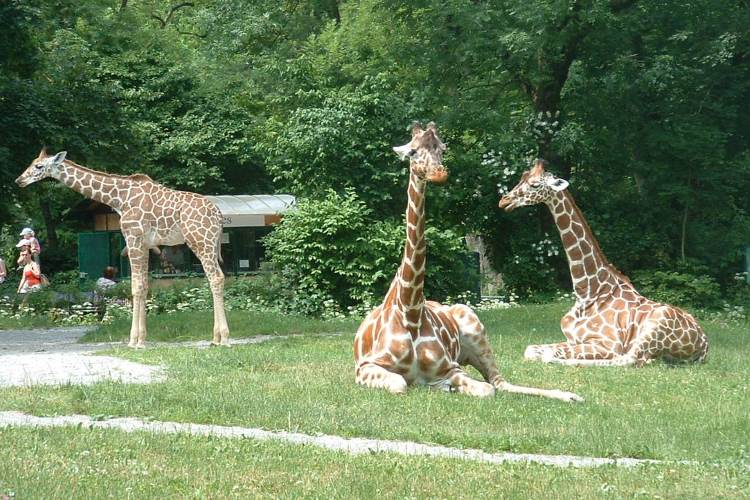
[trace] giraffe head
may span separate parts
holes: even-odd
[[[566,180],[558,178],[550,172],[546,172],[544,167],[548,163],[541,159],[537,159],[533,167],[529,170],[523,173],[521,180],[510,192],[503,196],[499,203],[499,207],[509,212],[518,207],[532,205],[546,202],[550,200],[556,192],[562,191],[567,188],[568,184]]]
[[[20,187],[25,187],[33,183],[48,177],[54,176],[57,172],[65,159],[67,152],[65,151],[60,152],[53,156],[48,155],[45,148],[43,148],[36,159],[32,161],[30,165],[15,181]]]
[[[419,122],[415,122],[412,126],[412,138],[410,142],[402,146],[392,148],[402,160],[409,158],[411,171],[421,179],[436,183],[444,183],[449,175],[442,163],[442,157],[446,147],[439,137],[434,122],[430,122],[424,130]]]

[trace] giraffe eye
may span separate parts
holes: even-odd
[[[540,186],[542,184],[539,182],[531,182],[530,185],[530,187],[536,188]]]
[[[39,169],[43,168],[44,165],[42,163],[38,163],[33,166],[37,169]]]

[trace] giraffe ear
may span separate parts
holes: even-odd
[[[406,159],[411,156],[412,149],[410,143],[402,146],[394,147],[393,146],[393,151],[397,154],[402,161]]]
[[[66,151],[64,151],[57,153],[52,159],[52,163],[56,164],[60,164],[65,160],[67,153]]]
[[[546,183],[555,191],[562,191],[567,188],[570,184],[566,180],[554,177],[551,177]]]
[[[411,127],[412,137],[413,137],[423,132],[425,130],[422,128],[422,124],[418,121],[413,121]]]

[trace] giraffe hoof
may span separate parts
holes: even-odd
[[[491,397],[495,395],[496,391],[495,387],[493,385],[486,383],[481,383],[472,393],[473,396],[482,397]]]
[[[569,392],[565,391],[558,391],[558,397],[561,401],[570,402],[585,402],[584,398],[574,393]]]
[[[396,394],[406,394],[408,385],[402,377],[399,376],[400,380],[395,380],[390,383],[388,387],[389,392]]]
[[[558,361],[559,360],[555,357],[554,352],[550,351],[544,351],[539,358],[540,361],[544,363],[553,363]]]
[[[531,361],[537,361],[542,359],[542,353],[540,353],[538,347],[533,345],[530,345],[525,349],[523,357],[524,357],[524,360]]]

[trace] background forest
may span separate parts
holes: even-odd
[[[46,144],[52,151],[67,150],[69,158],[96,169],[122,173],[144,172],[168,186],[208,194],[291,193],[300,199],[300,208],[274,235],[270,253],[284,279],[314,303],[334,300],[342,307],[366,300],[386,285],[396,267],[401,246],[407,172],[390,148],[408,141],[411,120],[436,121],[449,148],[445,160],[451,176],[446,185],[429,189],[430,260],[428,282],[435,296],[455,295],[467,289],[460,263],[464,234],[480,234],[508,289],[522,296],[542,296],[569,287],[568,272],[554,225],[544,206],[502,213],[496,202],[538,155],[550,161],[552,170],[570,181],[572,191],[610,260],[643,287],[688,290],[690,298],[706,296],[703,306],[734,293],[750,236],[750,5],[747,0],[561,0],[451,1],[223,0],[5,0],[0,7],[0,157],[0,231],[9,258],[20,227],[31,222],[43,242],[46,271],[75,269],[75,228],[63,216],[81,197],[50,181],[22,190],[12,182]],[[296,309],[315,313],[309,303]]]

